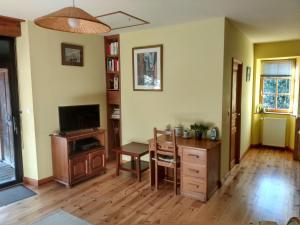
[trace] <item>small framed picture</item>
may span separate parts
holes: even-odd
[[[248,66],[246,68],[246,82],[249,82],[251,79],[251,68],[252,67]]]
[[[152,45],[154,46],[137,47],[132,49],[133,71],[133,87],[134,91],[163,91],[163,67],[162,69],[163,63],[163,45]]]
[[[62,61],[62,65],[79,66],[83,66],[83,46],[69,44],[63,43],[62,42],[61,47]]]

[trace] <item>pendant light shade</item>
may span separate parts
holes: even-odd
[[[62,9],[42,17],[35,19],[35,24],[41,27],[49,29],[61,31],[66,32],[76,33],[89,34],[98,34],[107,32],[112,31],[110,27],[104,23],[103,23],[83,10],[79,8],[75,7],[67,7]]]

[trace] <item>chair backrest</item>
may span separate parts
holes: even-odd
[[[157,158],[157,154],[161,155],[170,156],[174,158],[175,159],[177,159],[177,145],[175,133],[175,130],[172,130],[171,133],[166,133],[166,131],[158,130],[155,127],[154,130],[154,145],[155,155]],[[159,135],[165,135],[164,141],[165,139],[166,141],[159,143],[158,138],[159,140]]]

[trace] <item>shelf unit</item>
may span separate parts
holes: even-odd
[[[119,35],[112,35],[104,37],[105,45],[105,54],[106,76],[106,82],[107,104],[107,128],[108,150],[108,159],[115,159],[115,152],[112,150],[121,146],[121,112],[120,114],[121,109],[121,85],[120,78],[121,80],[120,63],[120,42]],[[117,113],[115,112],[119,112],[120,118],[112,118],[113,113]]]

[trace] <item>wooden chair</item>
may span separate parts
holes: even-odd
[[[173,180],[166,180],[173,182],[174,192],[177,196],[178,192],[177,191],[178,185],[178,170],[180,162],[179,160],[176,141],[175,130],[172,131],[170,135],[170,141],[165,142],[160,144],[159,142],[158,144],[158,135],[166,135],[166,131],[161,131],[154,128],[154,144],[155,176],[155,188],[156,192],[158,190],[159,174],[159,167],[161,167],[173,169],[174,175],[174,176]]]

